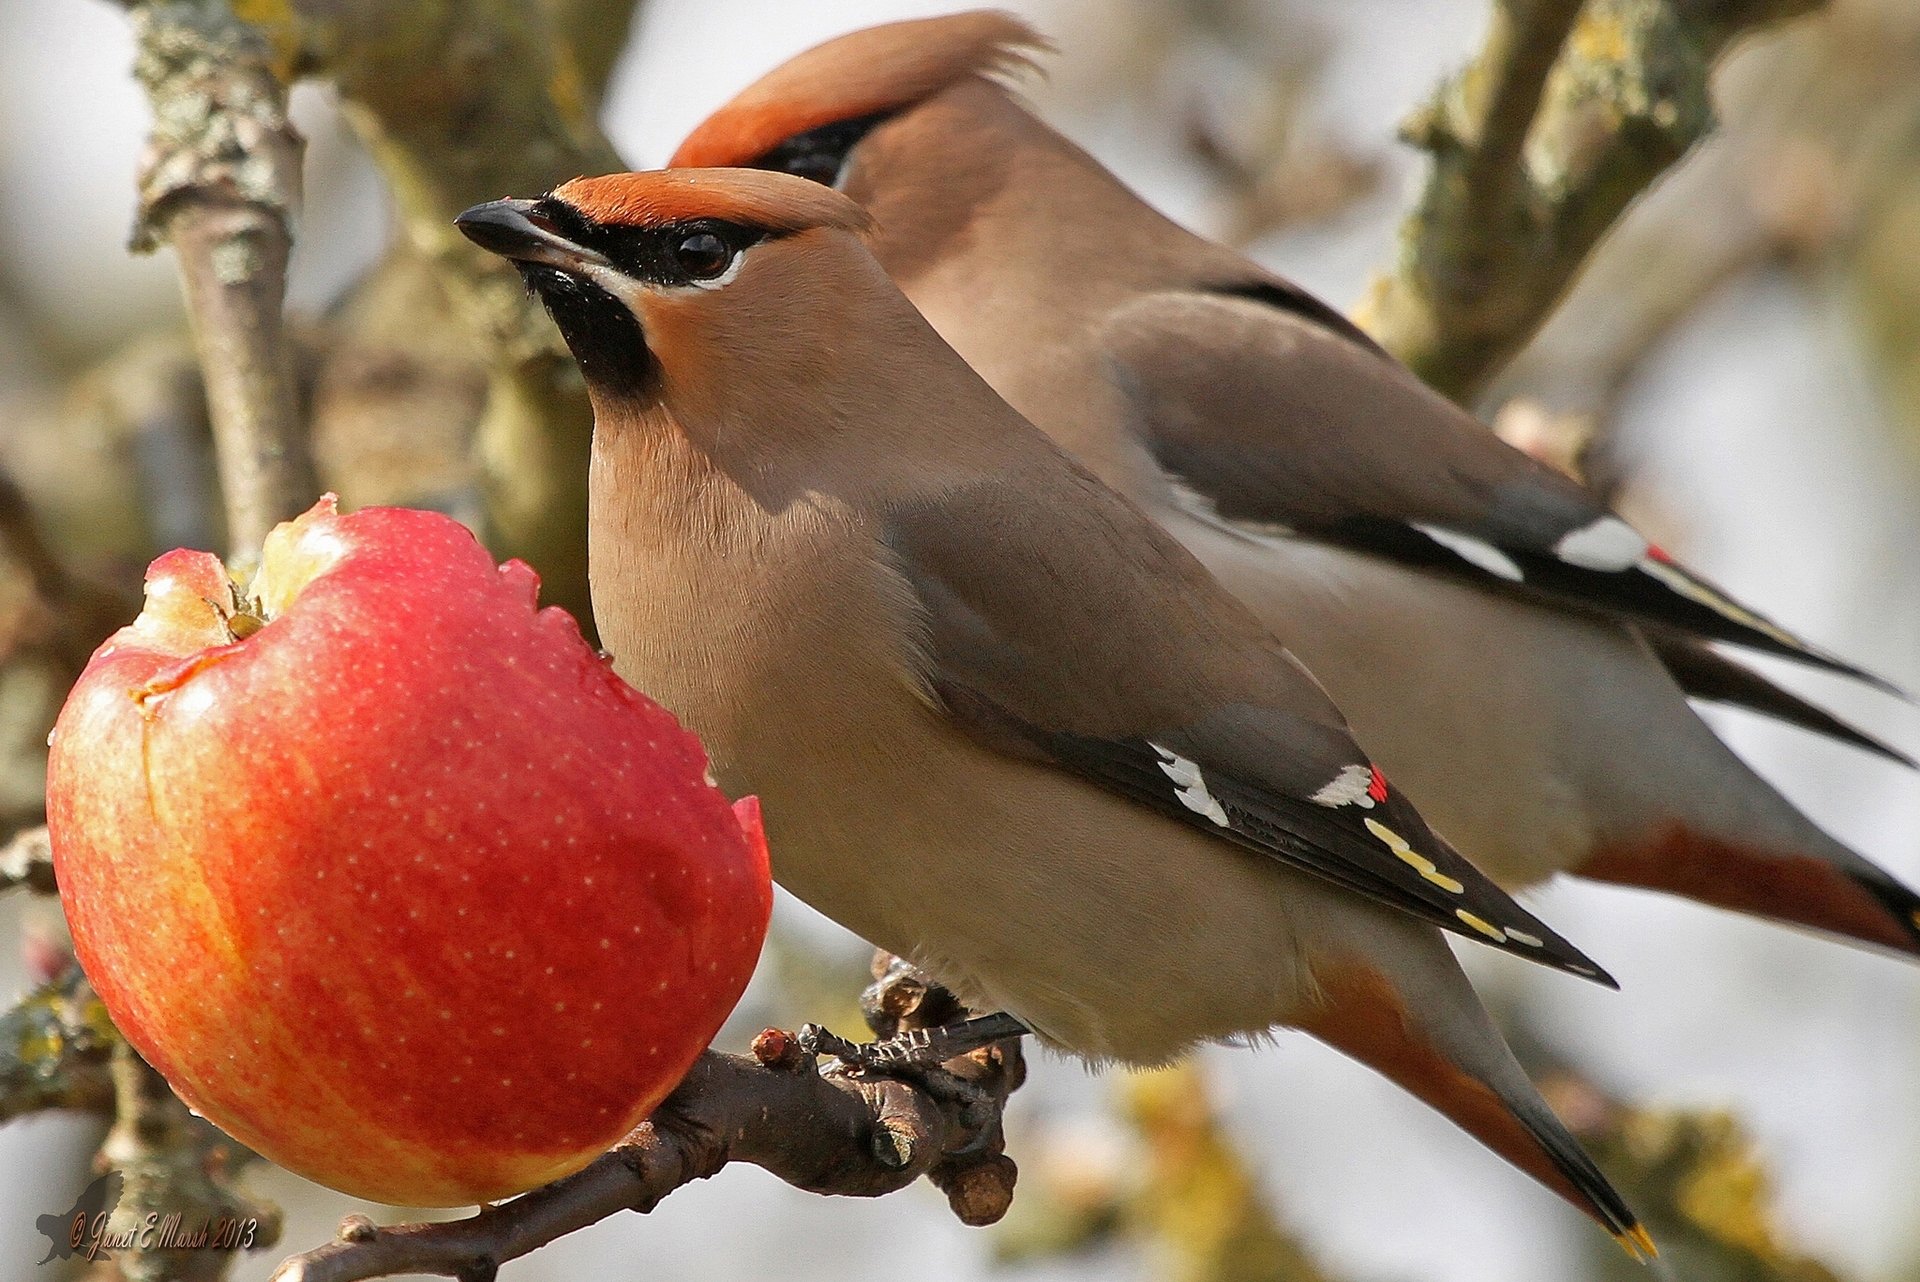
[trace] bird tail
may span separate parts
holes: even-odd
[[[1658,1254],[1642,1223],[1532,1086],[1449,953],[1411,971],[1400,985],[1370,963],[1352,957],[1314,966],[1321,999],[1306,1017],[1293,1021],[1305,1031],[1387,1077],[1446,1116],[1493,1151],[1594,1219],[1635,1259],[1647,1260]]]
[[[1889,874],[1828,838],[1818,850],[1783,850],[1721,837],[1683,823],[1667,824],[1638,840],[1609,844],[1572,872],[1584,877],[1681,895],[1701,902],[1827,933],[1920,958],[1920,896]]]

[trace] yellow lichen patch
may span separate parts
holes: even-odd
[[[236,17],[258,29],[269,45],[272,56],[272,68],[276,78],[290,85],[295,79],[301,44],[298,19],[290,0],[232,0],[231,7]]]
[[[572,51],[563,44],[554,49],[552,73],[548,82],[548,94],[570,131],[577,133],[589,125],[585,87],[578,63]]]
[[[1506,942],[1507,936],[1503,930],[1480,917],[1463,909],[1458,909],[1455,914],[1458,919],[1471,928],[1497,942]]]
[[[1568,43],[1570,51],[1579,62],[1621,64],[1628,56],[1628,38],[1624,24],[1618,17],[1588,8],[1569,35]]]
[[[232,0],[230,6],[236,17],[255,26],[268,27],[293,23],[294,18],[290,0]]]

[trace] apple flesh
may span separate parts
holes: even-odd
[[[401,1205],[465,1205],[507,1197],[580,1168],[641,1122],[687,1071],[736,1003],[760,952],[772,900],[766,851],[751,798],[735,809],[712,784],[698,739],[615,675],[560,609],[536,610],[537,577],[517,561],[498,567],[465,529],[439,514],[391,508],[336,515],[331,498],[271,534],[252,591],[243,597],[213,555],[175,550],[151,565],[142,615],[100,648],[70,695],[53,735],[47,798],[55,867],[79,959],[123,1033],[189,1104],[239,1140],[293,1171],[358,1197]]]

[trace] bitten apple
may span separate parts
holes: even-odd
[[[269,536],[258,578],[241,594],[213,555],[176,550],[149,568],[144,612],[98,650],[68,699],[53,737],[47,796],[55,866],[79,958],[121,1030],[188,1103],[231,1134],[287,1168],[355,1196],[405,1205],[460,1205],[503,1198],[578,1169],[640,1122],[682,1077],[736,1003],[760,951],[772,899],[767,857],[753,800],[734,808],[710,782],[699,741],[594,655],[563,610],[536,610],[537,577],[517,561],[498,567],[464,528],[442,515],[394,508],[338,515],[330,498]]]

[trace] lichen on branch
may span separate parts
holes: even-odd
[[[153,106],[154,122],[139,180],[140,205],[132,246],[141,250],[171,242],[176,251],[205,382],[226,511],[228,545],[237,561],[250,561],[270,528],[310,504],[317,488],[296,401],[282,314],[293,217],[300,199],[303,142],[287,118],[285,86],[276,74],[270,47],[221,0],[130,0],[137,50],[135,73]]]
[[[55,1109],[110,1113],[114,1105],[114,1091],[108,1066],[114,1048],[120,1039],[99,999],[76,965],[70,964],[0,1016],[0,1124],[34,1112]]]
[[[1715,127],[1709,80],[1718,57],[1740,35],[1820,7],[1819,0],[1502,0],[1481,54],[1404,126],[1405,137],[1433,157],[1428,181],[1402,229],[1395,266],[1376,280],[1360,309],[1360,322],[1431,385],[1461,401],[1470,400],[1531,337],[1572,283],[1590,252],[1632,201]]]
[[[474,444],[487,543],[497,556],[524,558],[541,573],[545,599],[566,607],[591,630],[586,571],[586,472],[592,419],[584,384],[558,336],[509,265],[469,244],[452,226],[453,216],[479,201],[544,191],[572,176],[625,169],[593,118],[615,61],[601,43],[622,44],[638,0],[418,0],[248,0],[244,10],[262,25],[284,69],[329,78],[339,88],[346,117],[368,146],[393,191],[407,251],[426,258],[444,287],[453,315],[419,317],[421,325],[450,324],[466,332],[487,369],[488,395]]]

